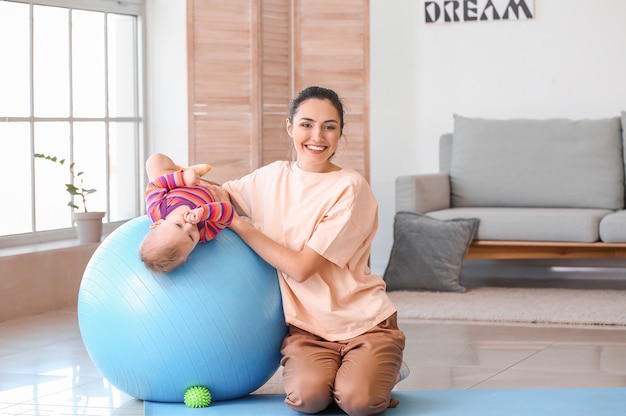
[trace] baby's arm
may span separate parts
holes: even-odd
[[[185,221],[189,223],[196,224],[202,221],[208,221],[219,224],[223,226],[228,226],[232,221],[234,213],[234,209],[230,203],[226,202],[215,202],[211,203],[205,204],[188,211],[184,214]]]
[[[187,179],[191,182],[198,181],[196,173],[192,170],[186,169],[188,170],[178,170],[163,174],[148,183],[145,191],[146,205],[148,209],[148,212],[156,212],[155,209],[161,204],[166,202],[165,197],[169,191],[175,188],[186,186]]]

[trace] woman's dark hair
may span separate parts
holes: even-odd
[[[341,131],[343,131],[344,125],[344,107],[339,97],[335,91],[325,88],[317,86],[310,86],[298,93],[292,101],[289,111],[288,118],[291,124],[293,122],[293,118],[301,103],[309,99],[314,99],[329,100],[336,109],[339,115],[340,127]]]

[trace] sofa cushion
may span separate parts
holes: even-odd
[[[399,212],[395,214],[394,225],[394,240],[388,264],[383,277],[387,285],[387,290],[419,290],[465,292],[465,288],[459,283],[463,259],[474,236],[478,225],[478,219],[458,219],[443,221],[410,212]]]
[[[542,120],[518,119],[503,120],[472,118],[455,115],[450,172],[452,207],[490,206],[495,207],[546,207],[622,209],[624,205],[624,170],[620,117],[592,120],[546,119]]]
[[[599,230],[600,238],[603,242],[610,243],[626,243],[626,211],[622,210],[604,217],[600,223]]]
[[[479,240],[506,240],[539,241],[594,242],[599,241],[599,226],[603,218],[613,212],[609,210],[595,209],[537,208],[510,208],[470,207],[468,208],[457,208],[428,212],[429,216],[442,220],[471,217],[480,219],[480,224],[475,238]]]

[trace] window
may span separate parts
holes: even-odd
[[[0,209],[0,246],[8,246],[73,237],[72,208],[67,205],[70,198],[64,187],[72,179],[66,167],[33,157],[35,153],[49,154],[75,163],[75,170],[83,172],[84,186],[98,190],[89,196],[87,206],[90,211],[105,211],[105,229],[139,215],[143,206],[141,150],[143,146],[143,113],[141,25],[143,0],[116,1],[110,0],[45,0],[24,2],[17,1],[0,1],[0,49],[3,55],[0,67],[0,146],[2,157],[2,171],[8,184]]]

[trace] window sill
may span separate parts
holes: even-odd
[[[4,257],[28,254],[39,252],[50,251],[64,249],[86,245],[99,245],[101,242],[89,243],[81,243],[76,239],[69,239],[67,240],[62,240],[18,246],[14,247],[0,248],[0,257]],[[101,239],[104,240],[105,236]]]
[[[12,239],[9,237],[0,242],[0,258],[10,256],[20,255],[78,247],[85,245],[97,245],[101,243],[80,243],[76,235],[76,230],[68,229],[49,233],[49,237],[43,232],[44,237],[34,241],[22,241],[18,238]],[[111,233],[126,221],[121,222],[104,224],[102,241]]]

